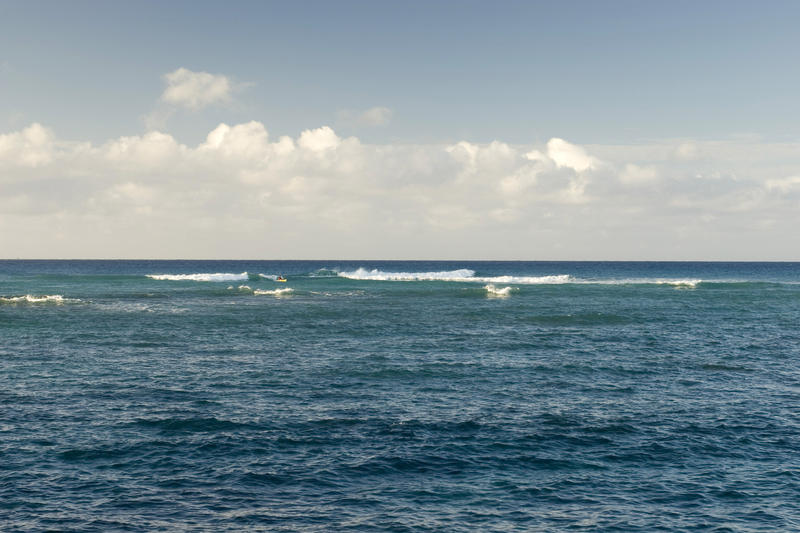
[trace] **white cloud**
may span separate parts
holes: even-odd
[[[25,232],[0,231],[0,248],[6,256],[157,256],[354,257],[447,257],[461,253],[474,257],[559,258],[564,250],[575,250],[575,258],[591,258],[616,234],[616,257],[641,258],[645,250],[704,251],[693,223],[722,234],[735,234],[760,249],[777,240],[756,232],[790,232],[798,224],[800,145],[790,144],[695,142],[703,159],[676,159],[679,142],[638,146],[580,146],[558,138],[541,145],[516,146],[499,141],[483,144],[464,141],[448,145],[369,145],[354,137],[341,137],[329,126],[304,131],[296,138],[272,138],[264,125],[254,121],[235,125],[219,124],[198,146],[187,146],[163,131],[116,138],[98,145],[61,139],[39,123],[0,136],[0,224],[2,228],[26,227]]]
[[[582,147],[572,144],[559,138],[552,138],[547,144],[547,155],[555,162],[558,167],[565,167],[570,168],[578,172],[594,169],[597,165],[598,161],[594,158],[588,155]]]
[[[37,167],[45,165],[52,161],[54,154],[54,136],[52,131],[37,123],[35,123],[18,132],[0,135],[0,163],[30,167]]]
[[[793,191],[800,190],[800,176],[788,176],[790,177],[782,178],[770,179],[766,181],[766,189],[771,192],[787,193]]]
[[[104,157],[118,168],[143,168],[164,167],[178,161],[186,147],[181,145],[170,135],[159,132],[149,132],[142,136],[133,136],[123,137],[109,142],[102,146],[101,151]]]
[[[192,71],[185,68],[179,68],[163,76],[167,86],[160,99],[166,103],[187,108],[193,110],[198,110],[216,103],[223,103],[230,100],[233,87],[229,78],[223,75]]]
[[[619,176],[620,180],[624,183],[629,184],[639,184],[652,182],[656,180],[658,176],[655,166],[651,165],[642,166],[631,163],[624,166]]]
[[[301,133],[298,143],[300,147],[313,152],[319,152],[336,148],[341,144],[341,140],[330,127],[325,126],[311,130],[306,130]]]
[[[255,121],[231,127],[223,123],[208,134],[206,141],[197,148],[201,151],[213,151],[218,154],[228,157],[252,160],[265,156],[269,149],[268,133],[263,124]]]

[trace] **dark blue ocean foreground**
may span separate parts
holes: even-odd
[[[0,530],[12,531],[800,531],[800,263],[709,263],[224,261],[4,261],[0,263]]]

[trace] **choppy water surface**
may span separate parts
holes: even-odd
[[[506,531],[510,530],[665,531],[767,531],[800,529],[800,263],[643,263],[288,262],[0,261],[0,524],[4,531],[168,531]]]

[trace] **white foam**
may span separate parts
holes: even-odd
[[[703,281],[699,279],[682,279],[680,280],[659,280],[655,283],[662,284],[671,285],[678,289],[692,289],[696,288],[698,284]]]
[[[655,282],[661,285],[671,285],[677,289],[696,289],[698,283],[702,283],[704,281],[700,279],[667,279],[665,280],[659,280]]]
[[[350,279],[363,280],[392,281],[424,281],[433,280],[456,281],[462,281],[466,280],[473,281],[474,271],[467,269],[462,269],[450,271],[428,272],[385,272],[377,269],[369,270],[360,268],[355,271],[349,272],[339,272],[338,276]]]
[[[514,288],[510,286],[507,286],[503,288],[498,288],[492,284],[488,284],[484,287],[487,291],[487,295],[490,297],[494,297],[505,298],[509,297]]]
[[[561,274],[538,276],[516,276],[512,275],[490,276],[475,276],[475,271],[468,269],[462,269],[447,271],[423,272],[389,272],[376,269],[368,270],[364,268],[360,268],[354,271],[337,272],[339,277],[357,280],[380,281],[439,281],[481,283],[494,286],[502,284],[521,285],[593,284],[600,285],[670,285],[678,289],[694,289],[705,280],[698,279],[640,278],[617,279],[578,279],[566,274]]]
[[[293,288],[280,288],[282,289],[266,290],[257,289],[252,292],[257,295],[264,295],[283,296],[287,295],[292,292],[293,292]]]
[[[696,288],[698,284],[705,280],[699,279],[676,279],[654,278],[628,278],[626,279],[594,280],[584,280],[579,283],[586,284],[613,285],[671,285],[678,289]]]
[[[529,285],[546,285],[571,283],[575,281],[570,275],[562,275],[534,276],[507,276],[484,277],[476,278],[473,280],[488,283],[505,283]]]
[[[277,279],[277,275],[271,274],[266,274],[260,273],[258,276],[261,278],[266,279],[273,280],[273,281]]]
[[[52,303],[61,304],[66,302],[79,301],[72,299],[66,299],[61,295],[41,295],[41,296],[26,294],[27,295],[20,296],[0,297],[0,303]]]
[[[572,282],[572,278],[568,275],[530,276],[513,276],[475,277],[475,271],[468,269],[462,269],[449,271],[427,272],[386,272],[375,269],[371,270],[360,268],[355,271],[337,273],[341,277],[359,280],[390,281],[440,281],[465,282],[527,284],[559,284]]]
[[[238,289],[244,291],[248,291],[252,290],[250,286],[246,285],[240,285],[239,284]]]
[[[247,280],[249,277],[247,271],[240,274],[228,273],[208,273],[186,274],[151,274],[146,277],[157,280],[180,281],[193,281],[214,282]]]

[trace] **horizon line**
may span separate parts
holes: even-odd
[[[564,263],[568,262],[579,263],[707,263],[800,263],[800,259],[793,260],[775,259],[752,260],[692,259],[572,259],[378,259],[374,258],[368,259],[325,258],[313,259],[258,259],[236,258],[217,259],[189,258],[0,258],[0,262],[23,261],[161,261],[228,262],[322,262],[326,261],[369,262],[440,262],[499,263],[503,262],[510,263]]]

